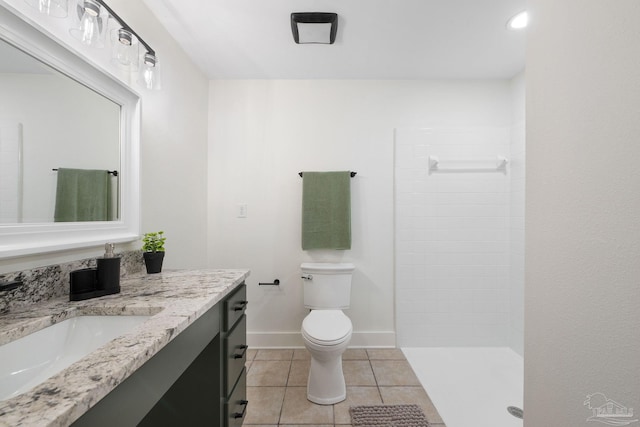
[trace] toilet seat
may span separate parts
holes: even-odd
[[[304,319],[302,325],[302,334],[305,339],[312,343],[322,346],[334,346],[342,343],[350,338],[352,331],[352,324],[350,319],[340,310],[312,310]]]

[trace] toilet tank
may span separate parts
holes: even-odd
[[[354,269],[354,265],[350,263],[303,263],[301,267],[304,295],[304,307],[312,309],[345,309],[349,307],[350,303],[350,298],[352,275]]]

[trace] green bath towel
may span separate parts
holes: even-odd
[[[112,220],[110,174],[105,170],[92,170],[59,168],[58,173],[54,222],[106,221]]]
[[[351,248],[350,172],[346,171],[342,172],[303,172],[302,229],[302,250],[319,249],[339,249],[343,250]]]

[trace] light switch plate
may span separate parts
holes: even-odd
[[[247,216],[247,204],[239,204],[237,207],[237,218],[246,218]]]

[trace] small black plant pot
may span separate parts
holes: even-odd
[[[165,253],[166,252],[144,252],[143,254],[145,262],[146,268],[148,274],[160,273],[162,269],[162,265]]]

